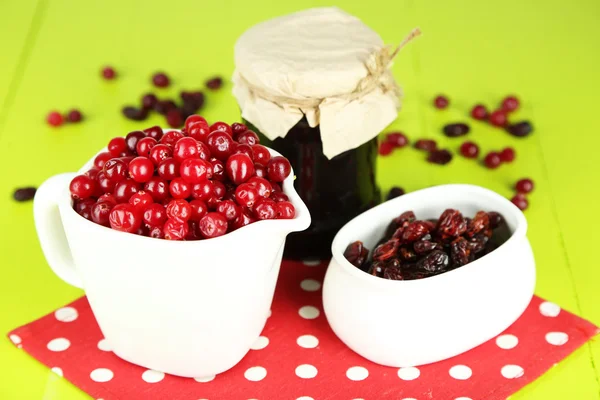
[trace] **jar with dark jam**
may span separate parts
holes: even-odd
[[[316,258],[326,258],[331,256],[331,244],[336,233],[347,222],[364,211],[378,204],[381,198],[380,191],[375,180],[376,174],[377,138],[372,139],[358,147],[344,152],[329,160],[323,153],[319,126],[311,128],[305,118],[293,127],[284,138],[278,138],[272,141],[265,136],[248,121],[244,121],[249,128],[257,132],[263,145],[275,149],[290,160],[296,176],[294,183],[296,189],[311,213],[312,222],[308,230],[287,235],[284,257],[299,259]]]

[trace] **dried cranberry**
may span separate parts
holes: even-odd
[[[447,150],[445,149],[441,149],[443,150],[432,150],[428,155],[427,160],[428,162],[437,164],[442,165],[448,164],[452,159],[453,157],[451,153]]]
[[[402,243],[412,243],[419,240],[424,236],[430,232],[430,228],[425,222],[421,221],[415,221],[410,223],[406,226],[402,228],[397,231],[398,235],[394,234],[394,237],[400,239]]]
[[[473,107],[473,108],[471,112],[471,116],[475,119],[480,120],[484,120],[487,118],[488,114],[487,108],[483,105],[482,104],[478,104]]]
[[[504,223],[504,221],[502,215],[496,212],[491,211],[493,212],[488,212],[488,216],[490,225],[490,228],[495,229],[499,226]]]
[[[383,277],[384,279],[395,280],[404,280],[405,278],[400,268],[390,267],[386,267],[384,270]]]
[[[361,268],[367,259],[368,257],[369,250],[365,247],[361,241],[355,241],[347,246],[346,250],[344,252],[344,256],[350,263],[356,267]]]
[[[146,110],[142,108],[138,108],[131,106],[126,106],[122,108],[122,114],[127,118],[131,120],[140,121],[144,120],[147,118],[148,114],[147,110]]]
[[[420,139],[415,142],[414,148],[421,150],[430,151],[434,150],[437,148],[437,144],[434,140],[426,139]]]
[[[166,100],[162,100],[157,102],[154,107],[154,110],[158,113],[162,115],[166,115],[170,110],[178,108],[176,104],[173,100],[167,99]]]
[[[376,261],[378,262],[373,262],[373,264],[369,267],[368,272],[370,274],[374,276],[383,277],[385,266],[383,262]]]
[[[420,255],[425,254],[437,249],[440,249],[441,246],[436,242],[435,242],[428,240],[421,240],[415,243],[414,242],[413,248],[416,254]]]
[[[477,234],[490,228],[490,222],[489,217],[487,213],[483,211],[479,211],[468,223],[467,229],[465,235],[470,238],[475,236]]]
[[[468,242],[465,238],[460,237],[451,242],[450,248],[450,252],[452,263],[452,267],[455,268],[468,264],[472,259],[471,252],[471,248]]]
[[[449,103],[449,101],[447,97],[443,95],[439,95],[435,97],[434,102],[434,106],[439,109],[444,109],[448,107]]]
[[[429,273],[436,273],[443,272],[448,267],[449,263],[449,259],[448,255],[444,252],[440,250],[434,250],[418,261],[416,265],[418,269],[423,270]]]
[[[526,194],[532,192],[534,188],[534,184],[532,180],[528,178],[525,178],[521,179],[516,183],[515,188],[518,193],[522,193]]]
[[[511,200],[511,202],[521,210],[523,211],[527,209],[529,204],[527,199],[523,194],[519,193],[518,194],[514,196]]]
[[[182,126],[184,122],[184,117],[180,109],[175,108],[169,110],[166,115],[166,120],[168,125],[173,128],[178,128]]]
[[[507,131],[512,135],[518,137],[524,137],[529,135],[533,130],[533,128],[529,121],[523,121],[522,122],[516,123],[511,125],[507,127]]]
[[[389,259],[395,256],[399,246],[399,239],[392,239],[376,247],[373,252],[373,261],[384,261]]]
[[[206,81],[206,87],[211,90],[216,90],[222,87],[223,81],[221,77],[217,76]]]
[[[392,187],[388,193],[387,198],[387,200],[391,200],[391,199],[399,197],[405,194],[405,192],[403,188],[399,187]]]
[[[436,228],[437,231],[443,240],[454,238],[459,236],[466,232],[467,228],[466,222],[462,215],[458,210],[452,209],[448,209],[443,212],[438,221]]]
[[[32,200],[34,197],[37,189],[34,187],[23,187],[25,188],[20,188],[15,190],[13,194],[14,201],[15,200],[21,202]]]
[[[418,258],[414,250],[412,249],[407,245],[401,245],[398,250],[398,254],[402,260],[407,262],[414,261]]]
[[[457,137],[465,135],[470,131],[470,127],[466,124],[462,123],[454,123],[452,124],[448,124],[443,127],[443,133],[448,137]]]
[[[462,144],[460,148],[460,151],[463,156],[467,158],[476,158],[479,154],[479,148],[475,143],[468,141]]]

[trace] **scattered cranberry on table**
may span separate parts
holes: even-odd
[[[72,123],[77,123],[81,121],[83,117],[80,111],[76,109],[71,109],[67,114],[65,119],[69,122]]]
[[[113,80],[116,76],[116,72],[113,67],[107,66],[103,68],[101,72],[103,78],[107,80]]]
[[[391,199],[399,197],[405,194],[406,193],[404,189],[400,187],[392,187],[388,193],[387,198],[387,200],[391,200]]]
[[[434,106],[439,109],[444,109],[448,107],[449,103],[449,101],[447,97],[443,95],[439,95],[435,97],[434,102]]]
[[[517,110],[519,107],[519,99],[514,96],[507,96],[502,102],[501,108],[507,112],[511,112]]]
[[[170,80],[168,76],[164,73],[160,72],[155,74],[152,77],[152,83],[157,87],[161,88],[168,87],[170,84]]]
[[[501,155],[497,152],[489,152],[484,159],[484,163],[487,168],[494,169],[499,167],[502,162]]]
[[[169,240],[197,240],[217,237],[260,220],[273,219],[290,219],[295,217],[295,209],[279,186],[291,173],[291,164],[282,156],[271,157],[268,149],[258,143],[258,136],[242,124],[232,126],[221,121],[209,126],[205,119],[197,115],[191,115],[185,122],[185,130],[164,132],[159,126],[131,132],[125,138],[117,137],[110,140],[106,152],[101,153],[94,159],[94,167],[71,181],[70,188],[74,210],[83,217],[95,223],[124,232]],[[36,191],[25,188],[14,194],[15,200],[24,201]],[[235,127],[237,135],[253,145],[241,144],[231,137]],[[244,152],[233,151],[234,146],[249,148]],[[257,174],[256,166],[261,168],[262,177]]]
[[[466,124],[462,123],[451,123],[453,124],[448,124],[443,127],[443,133],[448,137],[457,137],[465,135],[470,131],[470,127]]]
[[[523,178],[518,181],[517,182],[515,186],[516,191],[519,193],[526,194],[532,192],[534,188],[534,183],[531,179],[527,178]]]
[[[505,147],[500,153],[500,157],[502,162],[510,162],[514,161],[516,155],[514,149],[510,147]]]
[[[506,126],[507,122],[508,122],[506,112],[505,110],[501,109],[502,110],[497,110],[491,113],[489,117],[489,122],[493,125],[498,127],[502,127]]]
[[[445,149],[436,149],[431,151],[430,151],[427,158],[427,161],[431,163],[442,165],[448,164],[452,159],[453,157],[451,152]]]
[[[388,133],[386,136],[385,141],[390,143],[396,148],[401,148],[406,146],[409,142],[408,137],[407,139],[406,135],[401,132],[391,132],[393,133]]]
[[[206,83],[205,82],[207,88],[211,90],[215,90],[220,89],[223,83],[223,81],[221,77],[217,76],[207,80]]]
[[[465,142],[461,145],[460,150],[461,154],[466,158],[476,158],[479,154],[479,147],[474,142],[468,141],[466,142]]]
[[[47,115],[46,119],[49,125],[56,127],[62,125],[64,121],[63,117],[60,113],[56,111],[52,111]]]
[[[466,218],[456,209],[446,209],[438,219],[418,220],[413,211],[407,211],[394,218],[388,226],[385,234],[371,253],[360,240],[348,245],[344,253],[345,258],[353,265],[365,272],[378,277],[391,280],[410,280],[426,278],[459,268],[476,260],[495,250],[510,237],[511,233],[504,219],[499,213],[480,211],[472,218]]]
[[[393,143],[387,141],[383,141],[385,142],[380,143],[378,151],[379,155],[384,156],[390,155],[393,151],[395,147]]]
[[[437,144],[434,140],[428,139],[420,139],[415,142],[415,143],[414,147],[417,149],[427,151],[432,151],[436,149],[437,149]]]
[[[480,104],[476,104],[471,111],[471,115],[474,119],[479,120],[485,120],[488,116],[488,111],[487,109],[484,105]]]
[[[521,210],[523,211],[527,209],[529,204],[527,199],[524,194],[518,193],[511,200],[511,202]]]
[[[529,135],[533,130],[533,128],[530,122],[528,121],[523,121],[521,122],[509,125],[506,129],[510,134],[516,137],[525,137]]]

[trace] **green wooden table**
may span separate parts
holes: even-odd
[[[440,127],[448,121],[464,120],[471,105],[479,101],[494,107],[505,94],[517,93],[524,104],[517,116],[534,121],[535,134],[521,141],[482,123],[473,123],[471,137],[486,151],[512,145],[518,150],[516,162],[491,171],[458,156],[446,168],[423,162],[423,154],[407,148],[379,161],[379,177],[383,190],[397,184],[410,191],[440,183],[461,182],[483,185],[511,197],[511,185],[520,177],[531,176],[537,184],[526,213],[530,226],[529,235],[538,265],[537,293],[600,325],[600,268],[598,260],[598,223],[600,123],[597,97],[600,92],[600,3],[596,0],[559,1],[553,0],[487,2],[462,0],[344,0],[337,4],[377,30],[389,44],[399,42],[410,29],[420,25],[425,35],[405,49],[395,61],[394,72],[405,91],[405,103],[399,119],[390,127],[404,130],[410,138],[432,137],[455,150],[463,140],[442,138]],[[313,6],[326,6],[331,2],[313,0],[279,1],[133,1],[5,0],[0,3],[0,217],[0,334],[33,320],[82,295],[81,291],[64,284],[50,271],[39,247],[33,225],[31,203],[15,203],[10,197],[15,186],[38,185],[52,174],[75,170],[111,137],[141,127],[119,116],[120,106],[137,102],[140,94],[150,89],[149,76],[161,68],[173,77],[174,85],[160,94],[201,87],[206,78],[217,73],[229,78],[233,70],[232,47],[237,37],[249,26],[267,18]],[[0,340],[0,399],[86,399],[86,395],[10,344],[7,338]],[[510,399],[600,399],[600,344],[591,342]],[[238,109],[227,85],[221,92],[209,93],[204,114],[209,120],[238,118]],[[54,108],[65,111],[73,106],[81,109],[86,117],[85,123],[53,129],[44,124],[45,113]],[[447,93],[453,106],[441,113],[430,105],[435,94]],[[106,82],[98,78],[103,64],[112,64],[120,74],[117,81]],[[146,123],[164,123],[157,116]]]

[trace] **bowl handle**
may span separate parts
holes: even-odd
[[[34,217],[36,229],[43,253],[47,261],[54,273],[66,282],[76,287],[81,288],[83,287],[81,279],[76,269],[71,252],[64,230],[58,205],[58,201],[68,187],[69,183],[77,175],[74,173],[66,173],[53,176],[45,181],[38,189],[34,198]]]

